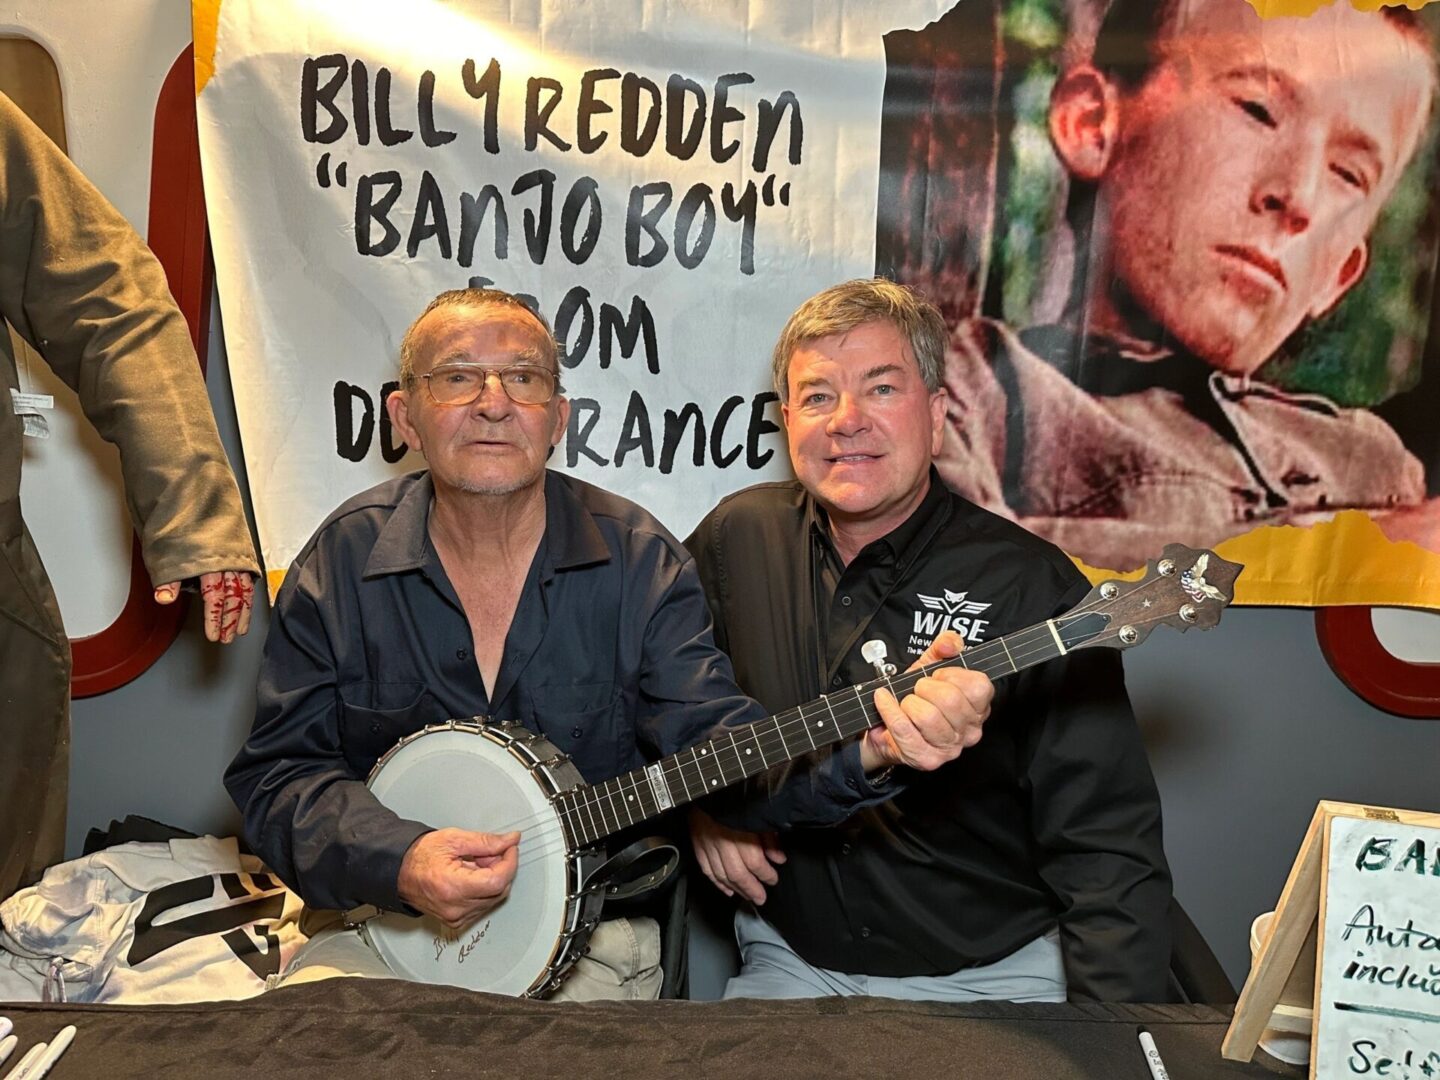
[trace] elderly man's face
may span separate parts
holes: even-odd
[[[541,482],[549,449],[557,444],[568,422],[569,404],[558,394],[547,403],[538,405],[518,404],[510,400],[493,374],[479,398],[469,405],[438,405],[420,379],[409,391],[392,394],[386,402],[394,425],[411,448],[425,455],[437,489],[484,495],[507,495]],[[538,321],[526,312],[508,308],[451,307],[430,312],[416,330],[414,367],[418,377],[446,364],[472,364],[497,369],[520,363],[547,366],[544,332]]]
[[[1326,313],[1362,275],[1368,255],[1365,239],[1417,144],[1430,107],[1431,73],[1421,46],[1384,21],[1378,13],[1358,12],[1342,1],[1307,18],[1260,19],[1245,0],[1190,0],[1161,44],[1163,59],[1141,88],[1120,100],[1117,138],[1098,182],[1101,212],[1107,216],[1113,274],[1144,311],[1191,351],[1223,370],[1250,374],[1307,318]]]
[[[836,521],[868,522],[893,527],[901,523],[925,495],[930,462],[939,449],[944,419],[943,395],[927,391],[908,341],[890,321],[876,321],[799,346],[790,358],[787,401],[782,408],[795,475]]]

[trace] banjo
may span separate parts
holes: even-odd
[[[1136,581],[1112,580],[1097,585],[1077,606],[1060,616],[965,650],[960,656],[914,671],[875,679],[745,726],[735,727],[661,760],[601,783],[586,784],[574,764],[544,738],[514,723],[491,724],[482,717],[429,726],[403,739],[375,764],[367,785],[382,804],[404,817],[486,832],[522,831],[519,866],[508,898],[463,930],[454,930],[432,917],[385,912],[361,924],[361,934],[397,977],[514,996],[541,997],[553,991],[580,957],[599,919],[607,882],[603,841],[611,835],[813,750],[858,735],[879,722],[873,694],[883,686],[902,698],[926,673],[955,663],[998,678],[1085,647],[1128,648],[1142,642],[1156,623],[1206,629],[1217,624],[1242,567],[1205,552],[1171,543]]]

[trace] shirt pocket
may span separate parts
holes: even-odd
[[[536,723],[541,733],[573,760],[586,780],[593,783],[613,777],[621,771],[621,762],[629,759],[633,735],[623,731],[618,719],[621,708],[621,696],[613,682],[605,682],[537,686],[532,693]]]
[[[341,751],[348,765],[361,777],[367,776],[377,760],[400,740],[430,724],[441,723],[448,719],[442,706],[422,683],[393,683],[360,682],[342,685],[339,690]]]

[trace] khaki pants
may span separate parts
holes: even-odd
[[[0,507],[0,901],[39,878],[45,868],[63,859],[69,764],[69,706],[70,650],[54,595],[35,547],[14,509]]]
[[[589,938],[589,951],[574,966],[549,1001],[652,1000],[658,998],[662,982],[659,923],[649,918],[603,920]],[[397,978],[356,930],[336,926],[318,931],[298,950],[282,974],[269,977],[267,989],[342,977],[366,977]]]

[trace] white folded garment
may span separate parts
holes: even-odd
[[[158,843],[126,843],[48,869],[37,885],[21,890],[0,905],[0,1000],[67,1000],[81,1002],[146,1003],[236,999],[257,995],[306,939],[298,924],[303,901],[269,873],[256,857],[240,855],[235,838],[205,837]]]

